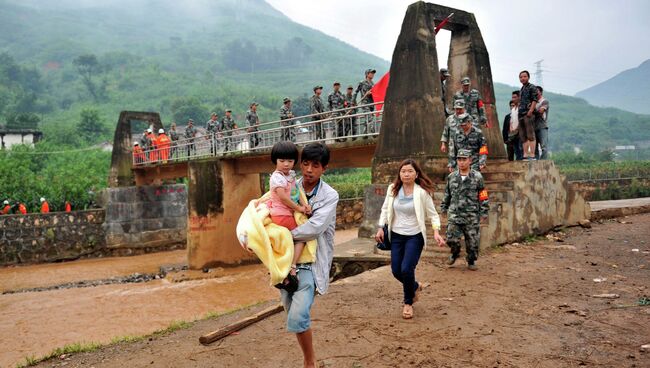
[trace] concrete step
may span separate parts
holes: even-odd
[[[485,167],[484,172],[498,171],[527,171],[529,168],[528,162],[520,161],[496,160],[490,160],[488,156],[487,164],[486,169]]]
[[[511,181],[520,179],[524,177],[525,171],[493,171],[491,172],[486,172],[482,173],[485,181],[500,181],[509,180]]]
[[[492,191],[513,190],[514,188],[514,181],[510,180],[492,180],[488,181],[485,181],[485,187],[487,188],[488,192]]]
[[[512,190],[514,187],[514,182],[519,178],[515,178],[511,179],[498,179],[484,180],[485,185],[488,191],[493,190]],[[437,183],[434,187],[435,192],[444,193],[446,187],[446,183]]]

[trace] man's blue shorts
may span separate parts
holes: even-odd
[[[287,331],[295,333],[301,333],[306,331],[310,328],[311,322],[310,310],[314,300],[315,294],[315,282],[311,268],[311,264],[299,264],[297,267],[297,275],[299,279],[298,289],[293,293],[289,293],[285,290],[281,290],[281,301],[287,314]]]

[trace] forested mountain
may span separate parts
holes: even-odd
[[[650,99],[650,66],[650,60],[646,60],[638,67],[626,70],[603,82],[577,93],[576,96],[587,100],[592,104],[599,106],[610,106],[638,113],[650,114],[650,104],[647,103]]]
[[[172,1],[134,0],[62,1],[0,0],[0,116],[5,120],[28,124],[35,116],[18,113],[36,113],[47,138],[64,144],[79,145],[74,133],[83,108],[97,110],[99,120],[105,127],[95,140],[110,139],[119,110],[145,110],[161,112],[167,125],[172,119],[183,121],[190,117],[203,122],[211,110],[222,111],[228,107],[241,117],[253,99],[261,104],[259,111],[263,119],[275,119],[283,96],[300,97],[296,107],[300,108],[316,83],[328,87],[336,80],[344,84],[355,84],[362,79],[365,68],[374,67],[380,74],[388,70],[388,62],[313,29],[295,23],[262,0]]]

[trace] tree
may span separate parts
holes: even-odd
[[[86,87],[96,102],[100,100],[100,97],[103,97],[104,88],[99,92],[93,81],[93,77],[102,72],[102,67],[97,58],[94,54],[85,54],[77,57],[73,61],[73,63],[76,67],[79,74],[82,78]]]
[[[171,104],[170,108],[173,116],[173,120],[177,122],[177,124],[183,124],[189,120],[187,119],[193,119],[196,126],[202,126],[202,123],[206,121],[209,117],[209,113],[207,109],[197,97],[180,97],[174,99]]]
[[[7,128],[12,129],[38,129],[38,123],[40,122],[40,118],[37,114],[31,113],[12,113],[7,118]]]
[[[89,108],[87,109],[83,109],[80,114],[80,120],[77,126],[77,130],[80,136],[88,142],[94,142],[103,135],[108,133],[107,127],[103,124],[99,114],[99,110]]]

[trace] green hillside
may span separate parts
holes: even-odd
[[[223,0],[206,2],[138,1],[66,1],[58,2],[0,0],[0,52],[0,59],[7,61],[0,66],[0,77],[7,81],[0,86],[0,115],[6,120],[15,120],[16,113],[38,113],[47,140],[69,137],[82,109],[91,108],[99,111],[99,118],[107,129],[94,140],[111,139],[112,129],[120,110],[145,110],[161,112],[166,125],[173,119],[185,121],[189,116],[204,122],[211,110],[223,111],[227,107],[232,108],[236,116],[242,116],[253,99],[261,104],[259,111],[263,120],[275,119],[283,96],[298,97],[308,96],[316,83],[329,87],[335,79],[344,84],[354,84],[362,79],[365,68],[374,67],[380,74],[388,70],[389,62],[363,52],[341,41],[291,21],[262,0]],[[61,144],[84,144],[73,139],[62,139]],[[306,108],[304,99],[297,99],[297,109]]]

